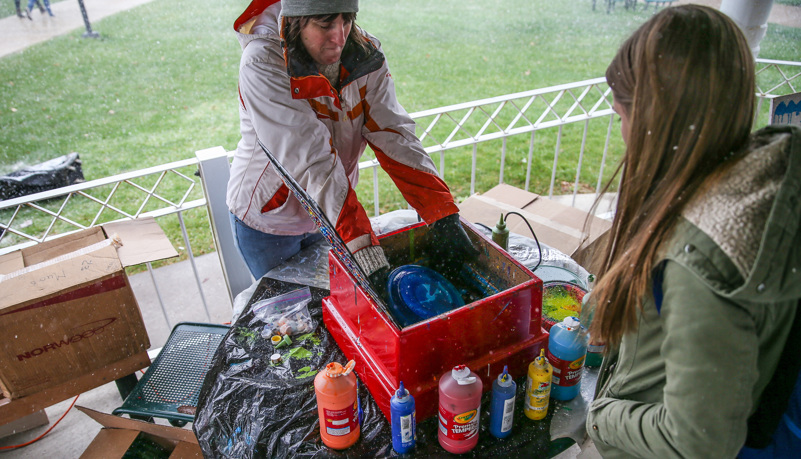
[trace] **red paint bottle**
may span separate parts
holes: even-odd
[[[483,384],[479,377],[464,365],[457,365],[453,370],[444,374],[441,378],[439,384],[439,426],[438,439],[441,446],[446,450],[455,454],[465,453],[473,449],[478,442],[481,397],[483,388]]]

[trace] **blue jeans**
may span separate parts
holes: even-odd
[[[303,249],[313,244],[323,238],[322,234],[318,231],[295,236],[285,236],[268,234],[252,228],[248,226],[235,216],[229,212],[231,226],[235,242],[253,277],[258,280],[275,267],[279,265]]]
[[[50,5],[49,0],[43,0],[44,5],[50,16],[54,16],[50,8]],[[36,0],[29,0],[28,5],[28,11],[32,11],[33,6],[36,2]],[[41,9],[41,4],[40,7]]]

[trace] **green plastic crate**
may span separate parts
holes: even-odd
[[[120,407],[113,411],[114,415],[128,414],[132,417],[141,418],[159,417],[169,420],[171,424],[181,426],[194,421],[194,414],[178,412],[180,407],[185,407],[184,412],[197,407],[199,394],[206,374],[219,344],[229,330],[229,326],[223,325],[183,322],[175,326],[161,351]]]

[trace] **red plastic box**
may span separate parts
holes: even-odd
[[[541,316],[542,302],[542,282],[531,272],[466,222],[461,222],[481,253],[475,265],[499,288],[500,292],[446,313],[399,330],[355,283],[350,275],[333,255],[329,255],[330,281],[330,296],[323,299],[323,320],[347,358],[356,360],[355,370],[389,420],[390,414],[390,399],[401,380],[415,398],[417,419],[422,420],[436,414],[439,378],[455,365],[465,364],[482,378],[485,391],[490,390],[492,381],[507,365],[514,378],[526,375],[527,366],[547,344],[548,335],[542,328]],[[381,243],[393,267],[411,263],[425,244],[428,227],[423,223],[381,237]]]

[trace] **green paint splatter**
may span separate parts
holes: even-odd
[[[260,335],[255,331],[244,327],[238,327],[237,330],[238,337],[244,339],[251,344],[255,342]]]
[[[581,310],[581,300],[582,292],[575,288],[558,285],[548,287],[543,294],[542,302],[543,314],[546,317],[556,322],[560,322],[570,316],[578,316]]]
[[[301,347],[291,349],[283,358],[288,361],[290,358],[301,359],[307,359],[312,357],[313,353],[306,349]]]
[[[315,345],[320,345],[322,341],[318,338],[314,336],[314,332],[312,332],[302,335],[301,335],[295,338],[295,341],[299,343],[304,341],[309,340]]]
[[[304,379],[315,375],[319,372],[316,370],[312,370],[311,367],[307,366],[298,370],[299,374],[296,377],[296,379]]]

